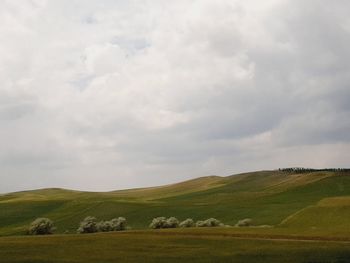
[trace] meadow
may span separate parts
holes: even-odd
[[[292,240],[268,239],[245,236],[239,238],[231,236],[226,230],[218,229],[172,229],[174,230],[132,231],[109,233],[100,233],[84,235],[69,235],[5,237],[0,238],[0,262],[12,263],[17,262],[34,263],[65,262],[80,263],[129,262],[248,262],[252,263],[257,262],[288,262],[349,262],[350,257],[349,242],[310,241]]]
[[[0,262],[117,262],[180,262],[350,262],[350,172],[324,171],[320,172],[294,173],[283,171],[262,171],[225,177],[209,176],[167,186],[107,192],[85,192],[60,189],[45,189],[13,193],[0,196]],[[181,220],[192,217],[195,221],[214,217],[230,227],[218,228],[200,228],[157,230],[148,230],[148,226],[152,219],[158,216],[174,216]],[[80,221],[87,216],[94,216],[101,220],[107,220],[120,216],[126,217],[130,230],[124,232],[77,235],[76,231]],[[54,221],[57,228],[54,236],[24,236],[29,225],[36,217],[47,217]],[[237,221],[245,218],[253,219],[253,227],[234,227]]]

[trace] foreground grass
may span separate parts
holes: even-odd
[[[235,236],[231,230],[219,229],[174,229],[176,230],[146,231],[133,231],[113,233],[105,233],[82,235],[60,235],[28,237],[29,236],[6,237],[0,238],[0,262],[24,262],[28,263],[61,262],[83,263],[96,262],[102,263],[107,262],[251,262],[350,262],[350,242],[307,240],[309,241],[278,239],[272,240],[273,236],[254,237],[247,235]]]

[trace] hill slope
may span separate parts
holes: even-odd
[[[223,177],[213,176],[200,178],[168,186],[98,193],[94,192],[83,192],[60,189],[45,189],[7,194],[0,197],[0,235],[23,234],[28,224],[37,217],[50,217],[55,223],[59,232],[75,232],[79,222],[85,217],[89,215],[105,220],[120,216],[126,217],[130,226],[135,229],[146,228],[153,217],[160,216],[175,216],[181,220],[190,217],[197,220],[213,217],[217,218],[227,224],[233,225],[242,218],[252,218],[257,225],[272,225],[282,229],[300,229],[314,231],[319,223],[321,228],[331,219],[318,220],[320,215],[330,219],[330,214],[337,214],[337,218],[342,218],[343,223],[332,227],[327,230],[350,233],[348,197],[350,198],[350,172],[315,172],[299,174],[277,171],[262,171]],[[334,202],[328,200],[339,200]]]

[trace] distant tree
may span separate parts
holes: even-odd
[[[166,222],[165,228],[177,228],[179,225],[179,221],[178,219],[174,217],[171,217],[167,219]]]
[[[49,219],[47,218],[37,218],[31,223],[29,228],[28,230],[28,234],[33,235],[43,235],[52,234],[55,229],[54,226],[53,222]]]
[[[150,224],[149,227],[153,229],[158,229],[165,228],[167,219],[164,217],[156,217],[158,218],[154,218]]]
[[[192,220],[194,219],[188,218],[187,219],[183,221],[178,225],[183,228],[190,227],[194,227],[195,225],[194,221]]]
[[[96,224],[97,230],[96,232],[107,232],[114,231],[114,229],[113,225],[111,221],[101,221]]]
[[[119,217],[108,221],[101,221],[97,223],[96,224],[96,231],[94,232],[104,232],[119,231],[126,230],[127,226],[127,222],[125,218],[123,217]],[[90,223],[90,227],[91,225],[91,219],[85,219],[82,223],[84,224],[82,225],[87,225],[86,222]],[[92,233],[90,232],[80,232],[83,233]]]
[[[165,217],[156,217],[158,218],[154,218],[149,226],[149,227],[153,229],[170,228],[176,228],[179,226],[179,222],[177,218],[173,217],[168,218],[168,219]]]
[[[223,226],[223,224],[218,220],[214,218],[210,218],[205,221],[207,226],[210,227],[214,227]]]
[[[98,231],[97,221],[95,217],[87,216],[84,220],[80,222],[79,228],[77,230],[78,233],[94,233]]]
[[[119,218],[115,218],[110,221],[111,222],[113,231],[119,231],[126,230],[127,228],[127,220],[123,217],[117,217]]]
[[[248,227],[252,225],[253,223],[252,219],[248,218],[240,220],[239,220],[235,226],[240,227]]]
[[[318,169],[299,167],[293,167],[289,168],[279,168],[278,170],[283,172],[300,174],[304,173],[321,172],[349,172],[350,170],[350,169],[346,168],[328,168]]]
[[[201,220],[200,220],[198,221],[197,221],[195,225],[197,226],[195,227],[206,227],[206,225],[205,221]]]
[[[214,218],[210,218],[204,221],[197,221],[196,224],[197,227],[214,227],[223,226],[225,225],[218,220]]]

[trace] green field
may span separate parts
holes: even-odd
[[[288,263],[295,262],[350,262],[350,242],[302,241],[270,240],[246,238],[235,238],[230,235],[230,231],[217,229],[191,229],[179,230],[174,230],[138,231],[131,231],[112,233],[103,233],[83,235],[62,235],[31,237],[26,236],[16,237],[6,237],[0,238],[0,262],[8,263],[17,262],[35,263],[54,262],[90,263],[119,262],[247,262],[251,263],[258,262],[284,262]]]
[[[14,193],[0,196],[0,235],[24,234],[29,223],[38,217],[47,217],[53,220],[57,227],[57,233],[69,232],[74,234],[79,223],[83,218],[90,215],[102,220],[106,220],[120,216],[126,217],[129,225],[132,229],[142,229],[147,228],[152,218],[159,216],[174,216],[181,220],[191,217],[195,220],[199,220],[214,217],[229,225],[234,225],[238,220],[251,217],[256,225],[266,225],[293,230],[303,229],[303,231],[312,232],[319,227],[319,232],[336,235],[341,233],[350,235],[350,198],[340,198],[350,196],[350,174],[342,172],[317,172],[306,174],[297,174],[274,171],[264,171],[225,177],[214,176],[201,178],[169,186],[102,193],[72,191],[60,189],[48,189]]]
[[[59,189],[46,189],[13,193],[0,196],[0,236],[0,262],[112,262],[117,259],[133,262],[141,261],[161,262],[165,261],[176,262],[180,257],[183,261],[218,262],[274,262],[350,262],[350,243],[344,242],[350,240],[350,172],[313,172],[300,174],[277,171],[262,171],[224,177],[213,176],[200,178],[168,186],[99,193],[74,191]],[[247,228],[230,227],[213,229],[145,230],[153,218],[158,216],[176,216],[180,221],[189,217],[198,220],[215,217],[227,225],[234,226],[239,219],[252,218],[255,226]],[[94,216],[101,220],[107,220],[121,216],[127,218],[128,224],[132,231],[117,233],[82,235],[75,235],[79,222],[87,216]],[[47,217],[53,220],[57,228],[56,234],[65,233],[70,234],[42,237],[12,236],[25,234],[28,225],[37,217]]]

